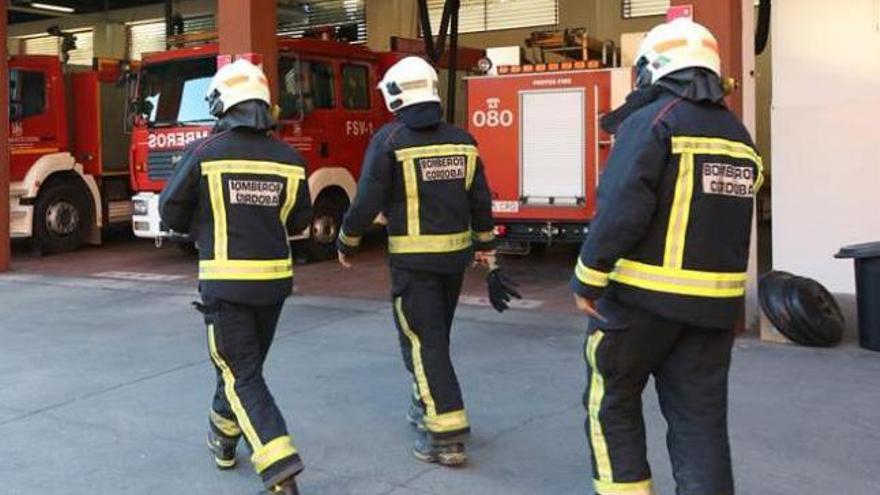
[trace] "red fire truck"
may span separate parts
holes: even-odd
[[[585,63],[564,62],[560,64],[545,64],[499,67],[499,74],[467,78],[469,131],[477,138],[493,195],[493,210],[496,220],[496,232],[506,250],[528,254],[533,245],[547,245],[559,242],[582,242],[596,209],[596,188],[601,170],[609,153],[613,139],[598,126],[601,116],[621,104],[631,89],[631,68],[586,70]]]
[[[98,61],[99,70],[63,65],[57,56],[13,56],[9,59],[11,176],[10,193],[11,233],[12,238],[33,238],[35,247],[42,252],[59,252],[73,250],[85,242],[100,243],[102,228],[112,222],[129,222],[131,210],[126,153],[127,139],[124,133],[122,108],[126,105],[125,90],[117,85],[118,65],[116,61]]]
[[[299,238],[308,241],[310,257],[325,258],[332,255],[342,216],[353,198],[364,152],[373,132],[391,118],[375,89],[383,70],[399,59],[398,54],[373,52],[364,47],[341,42],[304,38],[279,38],[278,70],[280,118],[279,137],[298,149],[307,160],[309,185],[315,210],[313,226]],[[164,239],[181,240],[180,235],[162,229],[158,212],[158,196],[188,143],[208,134],[214,123],[204,97],[210,80],[217,68],[218,47],[215,43],[151,54],[144,58],[138,79],[134,106],[136,115],[130,150],[131,186],[138,194],[133,199],[133,225],[136,236],[155,239],[158,244]]]

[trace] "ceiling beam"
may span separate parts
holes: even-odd
[[[14,5],[10,5],[8,8],[10,12],[16,12],[23,13],[40,15],[48,17],[62,17],[71,16],[76,13],[67,13],[63,12],[40,9],[18,6]]]

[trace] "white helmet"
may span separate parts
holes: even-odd
[[[439,89],[439,80],[436,70],[424,59],[414,56],[410,56],[401,60],[388,69],[378,87],[382,93],[389,111],[395,112],[412,105],[428,102],[440,102]]]
[[[647,84],[653,84],[665,76],[683,69],[697,67],[708,69],[721,77],[719,48],[717,40],[707,28],[686,18],[679,18],[670,22],[662,24],[652,29],[641,44],[637,58],[637,65],[646,64],[644,68],[650,76],[650,81],[639,81]]]
[[[270,91],[266,76],[260,68],[244,58],[221,67],[214,76],[209,86],[206,97],[209,103],[211,114],[219,118],[236,104],[251,100],[258,100],[270,105]]]

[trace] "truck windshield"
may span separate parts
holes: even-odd
[[[211,122],[216,119],[210,115],[209,108],[205,98],[210,81],[216,71],[216,58],[212,56],[204,58],[172,61],[145,65],[142,72],[139,89],[139,114],[152,126],[168,126]]]

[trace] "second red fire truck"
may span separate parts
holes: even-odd
[[[313,225],[299,237],[307,241],[310,257],[320,259],[333,255],[342,216],[353,199],[364,153],[372,134],[391,118],[375,89],[383,70],[399,59],[397,54],[373,52],[364,47],[340,42],[306,38],[279,38],[278,76],[280,116],[278,136],[300,151],[308,162],[308,179],[315,211]],[[180,240],[180,235],[163,229],[158,212],[158,195],[171,175],[187,143],[208,135],[214,123],[204,97],[209,83],[217,68],[218,47],[215,43],[163,52],[145,56],[137,82],[136,98],[133,107],[135,124],[130,148],[131,187],[137,193],[133,199],[133,225],[135,234],[142,238]]]
[[[631,89],[632,68],[587,69],[584,61],[500,67],[499,74],[467,79],[469,130],[477,139],[493,193],[493,211],[496,221],[496,232],[506,251],[528,253],[533,247],[565,242],[582,243],[596,210],[596,191],[600,173],[610,152],[613,138],[600,128],[600,117],[621,104]]]

